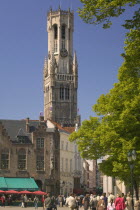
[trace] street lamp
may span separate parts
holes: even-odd
[[[134,150],[130,150],[132,151],[129,151],[127,156],[130,168],[131,174],[131,186],[132,200],[132,209],[134,210],[134,206],[133,195],[133,176],[134,162],[136,159],[136,151]]]
[[[65,185],[65,182],[61,180],[60,181],[60,187],[61,191],[60,194],[63,194],[63,189]]]

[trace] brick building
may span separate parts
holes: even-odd
[[[41,116],[39,121],[33,121],[28,118],[25,120],[0,120],[0,176],[3,177],[33,177],[40,189],[49,192],[53,192],[57,195],[59,193],[60,167],[60,136],[57,128],[47,128],[46,123]]]

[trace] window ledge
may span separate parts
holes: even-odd
[[[0,174],[3,173],[10,173],[10,170],[8,169],[0,169]]]
[[[46,172],[43,170],[36,170],[37,173],[44,174]]]

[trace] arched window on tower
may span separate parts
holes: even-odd
[[[61,27],[61,31],[62,45],[62,49],[65,49],[65,44],[66,30],[66,26],[63,24]]]
[[[57,50],[57,42],[58,32],[58,28],[56,24],[55,23],[53,27],[54,31],[54,52],[57,52],[58,48]]]
[[[69,87],[68,85],[65,89],[65,99],[68,100],[69,100]]]
[[[64,88],[61,84],[60,89],[60,100],[64,100]]]

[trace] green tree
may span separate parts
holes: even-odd
[[[135,162],[134,172],[135,188],[137,190],[137,186],[140,181],[140,113],[140,47],[140,29],[131,29],[129,33],[126,34],[125,47],[124,46],[125,53],[122,54],[124,61],[122,65],[119,70],[118,77],[118,83],[115,83],[113,88],[105,95],[101,95],[93,107],[93,111],[97,114],[98,117],[92,117],[88,120],[83,121],[82,125],[77,132],[72,133],[70,137],[70,141],[76,140],[80,152],[82,157],[88,159],[97,159],[105,156],[108,158],[100,164],[100,168],[103,173],[109,176],[117,177],[121,180],[125,182],[128,186],[130,182],[130,176],[127,175],[130,174],[130,169],[128,163],[127,157],[128,151],[135,149],[137,154],[137,158]]]
[[[80,17],[82,18],[84,22],[92,24],[99,24],[103,23],[103,28],[107,28],[111,26],[112,22],[111,23],[111,18],[120,16],[128,7],[132,7],[140,3],[140,0],[79,0],[82,2],[83,6],[82,8],[79,8],[78,12]],[[134,15],[131,20],[126,20],[126,23],[123,25],[127,28],[133,28],[134,25],[139,25],[140,27],[140,10],[138,9],[134,14]]]

